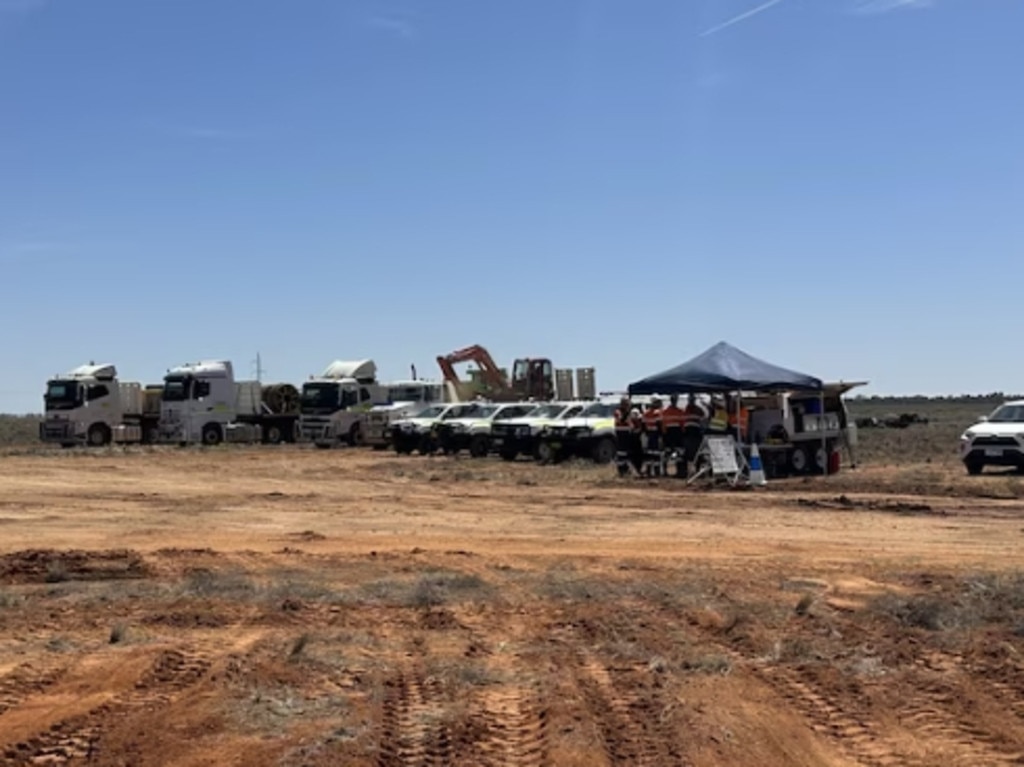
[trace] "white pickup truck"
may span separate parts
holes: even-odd
[[[980,475],[986,466],[1015,467],[1020,470],[1024,470],[1024,400],[1007,401],[963,432],[960,439],[960,457],[970,475]]]
[[[494,422],[491,427],[491,437],[492,447],[504,460],[513,461],[520,455],[535,457],[539,441],[539,436],[545,427],[552,426],[580,414],[589,403],[585,402],[563,402],[542,404],[524,416]]]

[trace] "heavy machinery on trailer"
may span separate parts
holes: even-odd
[[[136,443],[148,444],[157,441],[160,412],[160,387],[144,388],[139,382],[119,382],[116,365],[90,362],[49,380],[44,398],[44,418],[39,429],[40,438],[43,442],[60,444],[65,447],[84,445],[96,447],[117,443],[121,444]]]
[[[222,442],[263,442],[271,444],[295,441],[297,434],[299,391],[287,383],[265,384],[255,380],[238,381],[234,379],[232,362],[224,360],[210,360],[185,364],[168,370],[164,378],[160,418],[160,440],[184,444],[197,442],[207,445],[216,445]]]
[[[514,361],[511,376],[496,364],[487,349],[479,345],[473,345],[436,358],[445,382],[456,394],[458,400],[484,399],[493,402],[512,402],[526,400],[541,402],[554,400],[591,399],[596,395],[595,368],[576,368],[576,386],[573,385],[573,371],[569,369],[555,369],[550,358],[519,358]],[[462,381],[455,369],[455,365],[467,362],[476,363],[477,369],[470,372],[470,381]]]
[[[430,405],[446,403],[450,398],[449,392],[450,388],[439,382],[414,379],[392,382],[385,385],[387,393],[387,403],[372,406],[366,414],[364,433],[364,443],[376,449],[384,449],[391,444],[391,424]]]
[[[365,443],[367,413],[375,405],[386,404],[388,400],[387,389],[377,382],[375,361],[368,359],[351,361],[335,360],[318,377],[312,377],[302,385],[299,427],[302,440],[312,442],[319,448],[331,448],[344,442],[353,447]]]

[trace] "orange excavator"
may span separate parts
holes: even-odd
[[[477,395],[496,402],[505,402],[523,400],[549,401],[554,399],[556,394],[554,369],[550,358],[521,358],[514,361],[511,380],[495,363],[489,352],[481,345],[473,345],[436,358],[445,381],[453,386],[461,399],[469,399]],[[473,382],[464,382],[459,378],[454,366],[466,362],[474,362],[477,366]]]

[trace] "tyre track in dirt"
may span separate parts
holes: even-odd
[[[910,764],[884,737],[881,724],[865,712],[852,710],[841,703],[837,697],[827,693],[806,669],[752,660],[721,640],[717,633],[701,623],[693,614],[687,613],[686,622],[699,636],[728,658],[735,667],[748,669],[775,691],[779,696],[808,722],[815,733],[832,741],[839,750],[866,767],[902,767]]]
[[[0,717],[5,712],[17,706],[30,696],[44,691],[58,681],[68,668],[68,664],[36,664],[27,662],[18,666],[0,678]]]
[[[427,676],[416,666],[408,664],[385,681],[381,729],[378,751],[377,767],[445,767],[453,763],[450,725],[444,720],[443,693],[437,680]]]
[[[484,735],[472,745],[465,757],[461,753],[458,763],[483,767],[544,767],[549,764],[547,741],[548,714],[541,702],[540,690],[523,685],[504,685],[498,690],[474,696],[471,716],[479,722]]]
[[[80,758],[89,758],[97,752],[102,735],[114,726],[122,724],[125,717],[137,710],[163,707],[172,702],[178,694],[200,681],[213,664],[206,655],[178,649],[166,649],[159,652],[155,660],[129,691],[124,692],[86,713],[54,723],[47,731],[12,745],[5,750],[5,763],[12,767],[44,763],[58,765]]]
[[[952,711],[958,699],[956,690],[941,682],[924,682],[915,686],[903,700],[898,711],[900,725],[919,736],[923,742],[940,746],[943,761],[947,763],[968,765],[975,767],[1024,764],[1024,754],[1019,750],[1013,753],[1007,753],[992,733],[965,720]],[[923,767],[935,762],[922,761],[909,763],[918,763]]]
[[[553,626],[551,638],[564,648],[573,665],[573,676],[588,712],[592,717],[601,738],[604,753],[610,765],[628,765],[632,767],[663,766],[687,767],[688,763],[683,754],[684,733],[672,726],[671,715],[674,707],[664,699],[662,689],[650,664],[605,663],[593,649],[603,632],[615,630],[598,622],[588,620],[581,623],[567,622]]]

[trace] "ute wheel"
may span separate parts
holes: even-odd
[[[111,440],[111,434],[109,428],[103,424],[93,424],[89,429],[87,433],[87,442],[90,447],[101,447],[109,444]]]
[[[984,464],[976,460],[970,460],[965,462],[966,469],[969,475],[976,476],[982,474],[984,468]]]
[[[553,463],[556,459],[556,452],[550,444],[542,441],[543,442],[538,443],[535,453],[535,458],[538,463],[547,464]]]
[[[271,424],[266,427],[263,441],[268,444],[279,444],[283,441],[284,437],[283,431],[279,425]]]
[[[594,446],[591,452],[592,458],[596,464],[607,464],[611,462],[615,459],[617,452],[617,447],[615,441],[610,437],[602,437]]]
[[[471,439],[469,446],[469,452],[471,457],[477,458],[486,457],[489,452],[490,445],[488,437],[484,435],[474,435]]]
[[[210,446],[214,446],[220,444],[223,438],[223,434],[221,426],[215,423],[211,423],[204,426],[201,433],[201,440],[203,445]]]

